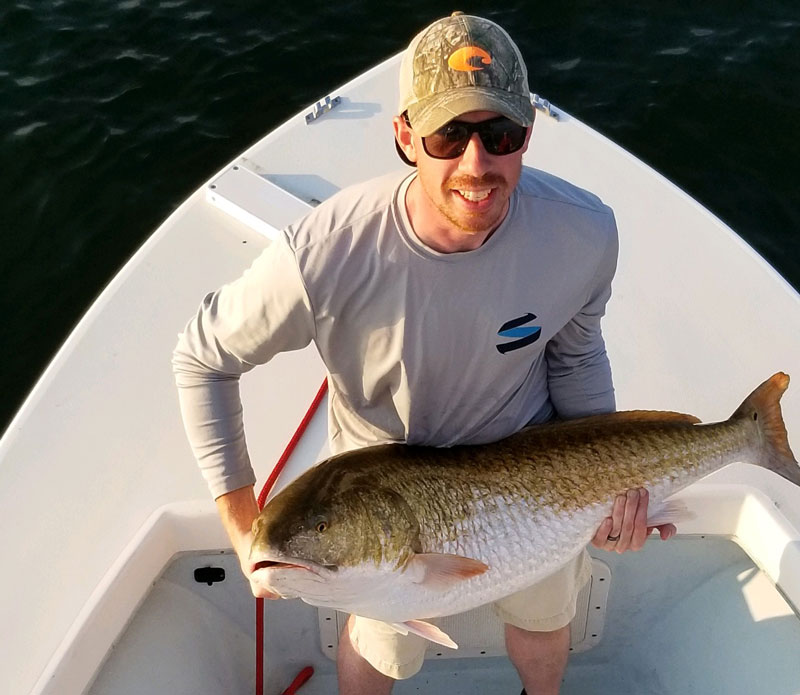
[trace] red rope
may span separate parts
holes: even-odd
[[[295,695],[301,686],[310,679],[314,672],[313,667],[309,666],[301,670],[290,685],[281,695]]]
[[[264,485],[258,498],[258,503],[259,509],[262,509],[273,486],[301,438],[314,415],[327,390],[327,378],[322,383],[310,406],[284,451]]]
[[[255,616],[256,642],[256,656],[255,691],[256,695],[263,695],[264,681],[263,645],[264,639],[264,598],[255,598],[255,605],[256,609]]]
[[[327,391],[327,378],[322,383],[307,411],[264,485],[257,499],[259,509],[262,509],[271,490],[294,450],[305,432]],[[258,598],[255,600],[256,610],[255,622],[256,632],[256,695],[263,695],[264,683],[264,665],[263,661],[264,641],[264,599]],[[284,695],[290,695],[311,677],[314,670],[307,666],[296,678]]]

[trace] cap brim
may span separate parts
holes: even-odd
[[[534,117],[533,107],[530,99],[516,94],[478,87],[467,89],[461,89],[454,93],[437,95],[409,106],[408,115],[412,127],[417,134],[423,137],[430,135],[450,121],[466,113],[474,111],[492,111],[506,116],[515,122],[526,127],[532,125]]]

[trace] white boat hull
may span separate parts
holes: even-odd
[[[204,294],[240,274],[277,229],[310,204],[351,183],[403,166],[394,152],[390,127],[398,62],[395,57],[336,92],[341,104],[308,126],[302,113],[274,131],[208,182],[229,176],[232,166],[244,167],[258,179],[251,197],[204,186],[175,211],[105,290],[63,346],[0,442],[0,539],[15,571],[2,573],[3,623],[15,636],[0,652],[0,674],[8,693],[79,693],[89,687],[116,640],[175,553],[221,550],[228,546],[184,437],[169,360],[179,331]],[[800,298],[762,259],[711,214],[639,161],[564,112],[556,120],[539,112],[526,164],[549,170],[597,193],[616,210],[621,239],[620,265],[604,327],[620,408],[678,409],[712,421],[729,416],[724,408],[775,371],[784,370],[799,380],[784,398],[784,414],[795,451],[800,451]],[[733,465],[687,493],[701,501],[698,518],[681,532],[734,539],[795,608],[800,605],[800,491],[769,473]],[[259,480],[264,481],[325,375],[314,348],[284,355],[244,378],[242,385],[248,442]],[[278,487],[326,454],[326,424],[322,411],[301,443]],[[275,199],[275,205],[258,208],[259,180]]]

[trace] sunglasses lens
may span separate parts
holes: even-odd
[[[526,128],[506,119],[502,121],[496,121],[491,123],[487,123],[487,127],[481,133],[482,142],[487,151],[493,155],[503,155],[510,154],[519,150],[524,143],[526,132]]]
[[[465,151],[473,133],[477,132],[487,152],[493,155],[505,155],[518,151],[524,143],[527,129],[504,117],[494,119],[474,124],[457,121],[452,121],[429,136],[423,138],[424,149],[432,157],[442,159],[451,159],[459,156]]]
[[[464,152],[471,136],[471,131],[466,128],[464,124],[457,122],[450,122],[424,139],[424,146],[429,155],[436,158],[448,159],[457,157]]]

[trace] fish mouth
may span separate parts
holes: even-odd
[[[308,561],[292,558],[288,558],[284,560],[264,559],[252,560],[250,564],[250,575],[259,571],[288,570],[301,570],[310,572],[315,575],[319,576],[326,570],[331,570],[336,568],[316,564]]]
[[[300,569],[309,569],[309,568],[299,564],[268,560],[262,560],[251,564],[251,573],[263,569],[291,569],[295,568]]]

